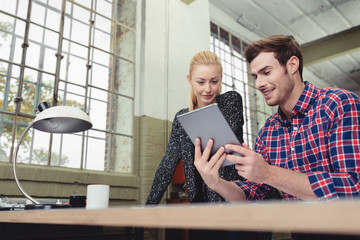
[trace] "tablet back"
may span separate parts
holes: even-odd
[[[209,105],[184,114],[177,116],[178,120],[194,144],[197,137],[201,138],[201,147],[203,152],[209,139],[214,139],[214,145],[211,152],[211,156],[216,153],[219,148],[229,143],[236,144],[240,145],[240,142],[233,131],[216,103]],[[234,164],[234,163],[225,159],[223,166]]]

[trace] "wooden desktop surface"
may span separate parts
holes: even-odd
[[[72,209],[50,210],[6,211],[0,212],[0,222],[11,223],[63,224],[68,225],[86,225],[130,227],[164,228],[207,229],[232,230],[253,230],[283,232],[331,233],[360,235],[360,201],[338,201],[329,203],[319,202],[273,202],[251,203],[227,204],[179,204],[150,207],[119,207],[100,210]]]

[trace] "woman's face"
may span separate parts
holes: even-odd
[[[211,64],[207,65],[203,64],[201,65],[196,65],[192,71],[191,76],[192,77],[188,76],[188,82],[192,85],[194,93],[197,99],[197,104],[196,108],[203,107],[210,104],[215,103],[219,90],[221,86],[221,76],[219,71],[219,67],[215,64]]]

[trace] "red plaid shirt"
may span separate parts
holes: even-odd
[[[280,108],[277,113],[268,118],[264,126],[258,134],[255,146],[255,151],[262,155],[269,164],[296,171],[306,173],[315,194],[321,200],[330,200],[342,198],[351,198],[360,196],[360,100],[358,96],[346,90],[330,88],[320,89],[307,82],[306,85],[297,103],[293,109],[291,120],[286,119]],[[270,187],[264,184],[258,184],[247,181],[242,182],[235,182],[244,190],[248,200],[264,199]],[[285,199],[296,199],[295,196],[283,193]]]

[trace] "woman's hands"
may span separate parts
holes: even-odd
[[[195,142],[195,155],[194,164],[204,181],[207,186],[221,195],[225,200],[232,202],[244,200],[246,199],[244,192],[233,182],[222,179],[219,175],[219,169],[227,156],[230,156],[225,153],[225,147],[220,147],[218,151],[213,155],[209,161],[208,161],[213,144],[214,143],[212,139],[208,141],[207,145],[202,154],[200,144],[200,139],[197,138]]]
[[[208,161],[213,144],[214,143],[212,139],[209,140],[205,149],[203,153],[201,151],[200,140],[198,137],[195,141],[195,157],[194,164],[204,181],[211,189],[215,190],[217,184],[219,183],[220,179],[219,173],[219,169],[226,157],[226,155],[224,147],[220,147],[218,151],[214,154],[210,160]]]

